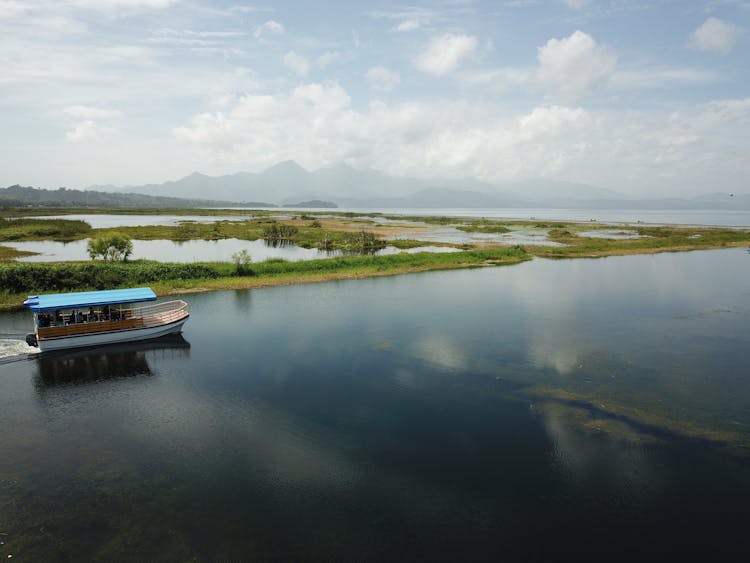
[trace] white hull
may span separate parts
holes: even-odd
[[[87,347],[107,344],[136,341],[155,338],[170,334],[181,332],[183,324],[187,321],[188,316],[177,321],[159,326],[136,328],[125,330],[83,334],[71,336],[65,336],[54,338],[45,338],[38,341],[40,351],[48,351],[73,348]]]

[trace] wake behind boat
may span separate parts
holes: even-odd
[[[133,306],[140,303],[155,301],[157,297],[150,288],[129,288],[129,289],[52,294],[28,297],[23,303],[33,312],[35,332],[26,336],[26,342],[32,346],[38,346],[41,351],[56,350],[149,339],[180,332],[189,315],[188,305],[182,299],[150,305]]]

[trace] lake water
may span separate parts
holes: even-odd
[[[367,214],[380,213],[387,215],[424,216],[438,216],[524,220],[544,220],[581,222],[628,223],[669,224],[750,227],[750,210],[652,210],[634,209],[626,210],[524,208],[472,209],[451,208],[439,209],[361,209],[357,208],[349,209],[342,208],[337,210]]]
[[[542,229],[516,229],[506,233],[492,233],[468,232],[452,227],[436,227],[432,226],[429,231],[425,231],[415,234],[408,233],[394,237],[403,239],[416,238],[422,241],[455,244],[479,244],[484,243],[508,245],[565,246],[559,242],[547,240],[548,230]]]
[[[129,226],[176,226],[183,222],[212,223],[218,221],[242,221],[257,218],[251,214],[241,215],[213,216],[209,215],[155,215],[148,214],[144,215],[130,214],[68,214],[68,215],[32,217],[39,219],[56,219],[79,220],[87,222],[93,228],[113,228]]]
[[[619,210],[512,208],[484,209],[466,208],[424,209],[420,208],[408,209],[389,209],[341,208],[334,211],[358,213],[377,222],[387,223],[391,221],[371,214],[415,216],[444,216],[464,218],[483,218],[521,220],[629,223],[700,225],[750,227],[750,210],[645,210],[641,209]],[[224,220],[231,221],[241,221],[257,217],[249,213],[245,215],[208,216],[204,215],[181,215],[81,214],[38,217],[43,218],[73,219],[86,221],[94,228],[110,228],[126,226],[137,226],[160,225],[172,226],[184,221],[207,223]],[[263,211],[277,211],[267,218],[282,219],[308,212],[322,213],[320,209],[295,209],[292,213],[269,208]]]
[[[342,252],[303,248],[292,244],[286,245],[278,245],[268,244],[262,239],[251,241],[230,238],[212,241],[202,240],[175,241],[167,240],[133,240],[133,250],[132,259],[145,259],[150,260],[187,263],[199,261],[231,261],[233,254],[241,250],[247,250],[254,263],[273,258],[280,258],[290,261],[309,260],[327,258],[343,255]],[[39,254],[18,258],[20,262],[89,261],[87,250],[88,238],[67,243],[54,241],[36,241],[14,242],[5,245],[14,248]],[[403,250],[390,246],[375,253],[380,255],[404,252],[454,252],[458,250],[450,247],[426,246]]]
[[[6,358],[0,364],[0,555],[18,560],[291,561],[714,560],[744,560],[750,510],[750,254],[741,249],[582,260],[537,260],[513,266],[262,289],[185,295],[192,313],[182,338],[85,351]],[[0,313],[0,337],[9,342],[27,332],[28,313]]]

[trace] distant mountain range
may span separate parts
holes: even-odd
[[[224,176],[212,177],[197,172],[176,181],[138,186],[119,187],[110,185],[89,187],[98,192],[144,194],[156,197],[178,197],[193,200],[202,199],[209,193],[216,200],[231,202],[266,202],[283,206],[300,205],[299,202],[316,202],[320,207],[371,208],[573,208],[596,209],[709,209],[750,210],[750,194],[715,193],[692,198],[635,199],[608,189],[585,184],[542,179],[499,184],[493,184],[476,180],[436,180],[391,176],[370,169],[358,170],[342,164],[309,172],[294,161],[284,161],[258,173],[242,172]]]
[[[48,190],[17,186],[0,189],[0,205],[29,205],[95,207],[241,207],[370,208],[402,209],[417,208],[526,208],[623,209],[681,209],[750,210],[750,194],[713,193],[691,198],[635,199],[604,188],[584,184],[541,179],[499,184],[492,184],[475,180],[433,180],[390,176],[374,170],[358,170],[345,165],[326,167],[310,172],[292,161],[285,161],[259,173],[242,172],[230,175],[211,177],[197,172],[179,180],[140,186],[92,186],[85,190],[66,189]]]

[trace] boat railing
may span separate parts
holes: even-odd
[[[149,327],[167,324],[180,320],[188,316],[189,312],[187,303],[181,300],[175,300],[131,309],[133,318],[142,318],[144,327]]]
[[[122,319],[116,320],[96,321],[47,327],[37,329],[38,336],[43,339],[84,334],[154,327],[169,324],[187,317],[189,313],[187,303],[181,300],[176,300],[148,306],[139,307],[122,311]]]

